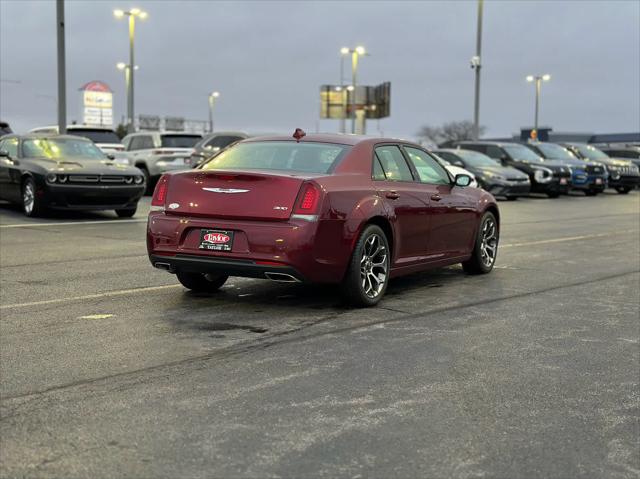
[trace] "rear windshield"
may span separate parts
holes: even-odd
[[[84,137],[91,140],[95,143],[106,143],[117,144],[121,143],[121,141],[115,132],[109,130],[95,129],[68,129],[68,133],[71,134]]]
[[[198,135],[163,135],[161,139],[161,147],[178,148],[189,148],[194,147],[196,143],[202,139],[202,137]]]
[[[246,169],[279,170],[314,173],[327,173],[331,171],[333,166],[338,163],[350,148],[349,146],[333,144],[305,142],[305,143],[270,141],[266,142],[260,142],[240,143],[224,151],[210,160],[201,167],[206,170],[225,169]]]

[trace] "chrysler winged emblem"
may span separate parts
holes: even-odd
[[[245,189],[221,188],[214,188],[204,187],[203,190],[211,192],[220,193],[232,194],[237,193],[244,193],[249,191],[251,190]]]

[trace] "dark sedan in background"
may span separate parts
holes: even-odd
[[[570,168],[572,175],[572,188],[578,190],[582,191],[588,196],[593,196],[604,191],[607,186],[608,176],[608,172],[606,167],[600,163],[581,160],[575,157],[571,152],[560,145],[554,143],[542,142],[526,143],[527,147],[544,159],[545,163],[560,164]]]
[[[25,136],[7,135],[0,140],[0,198],[21,205],[26,216],[36,216],[42,214],[46,209],[99,210],[114,209],[119,217],[130,217],[135,214],[138,201],[145,190],[144,177],[139,169],[116,163],[88,139],[69,135],[56,135],[30,134]]]
[[[609,173],[608,185],[621,194],[626,194],[640,184],[640,172],[638,167],[627,159],[612,158],[594,146],[584,143],[563,143],[562,145],[572,152],[578,158],[587,161],[597,162],[605,165]]]
[[[241,132],[228,131],[226,132],[222,132],[210,133],[206,135],[199,141],[195,145],[191,157],[191,166],[195,167],[213,155],[224,149],[235,142],[251,137],[247,133]]]
[[[451,164],[463,168],[474,174],[480,187],[491,193],[495,196],[505,197],[509,200],[515,200],[520,196],[524,196],[528,194],[531,188],[531,184],[528,175],[517,169],[508,166],[504,166],[487,156],[476,151],[460,149],[440,149],[433,152]]]
[[[525,173],[529,176],[531,184],[531,192],[545,194],[551,198],[556,198],[562,194],[567,194],[571,187],[571,172],[568,167],[545,164],[539,156],[522,144],[505,142],[479,141],[456,141],[453,146],[480,152],[498,161],[504,166],[511,166]]]

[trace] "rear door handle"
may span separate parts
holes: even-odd
[[[395,191],[388,191],[390,192],[386,192],[385,197],[391,199],[398,199],[400,195]]]
[[[438,194],[434,194],[429,198],[434,201],[439,201],[443,198]]]

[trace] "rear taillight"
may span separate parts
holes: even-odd
[[[164,207],[167,192],[168,188],[168,179],[169,179],[167,175],[163,175],[159,180],[156,185],[152,199],[151,206],[160,207]]]
[[[292,214],[305,215],[312,215],[317,213],[321,193],[319,187],[313,183],[304,183],[301,188]]]

